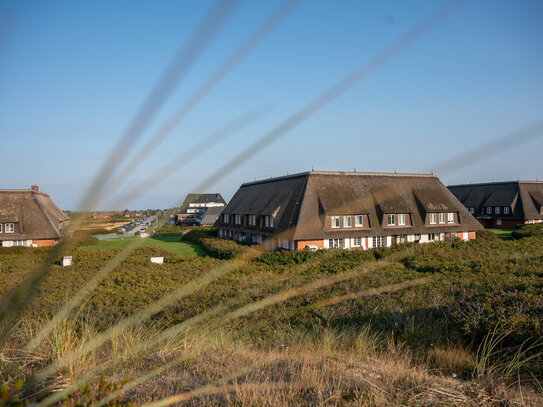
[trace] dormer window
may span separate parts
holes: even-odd
[[[470,206],[469,211],[471,214],[475,214],[475,207],[471,207]]]
[[[502,208],[498,207],[493,208],[495,209],[495,214],[499,214],[501,213],[501,209]]]
[[[223,214],[223,222],[224,224],[228,224],[229,222],[229,214]]]
[[[0,224],[0,233],[2,233],[2,224]]]
[[[439,224],[445,224],[445,213],[439,213]]]
[[[510,214],[510,208],[508,207],[504,207],[503,210],[503,214],[508,215]]]
[[[8,223],[6,224],[5,225],[5,233],[14,233],[14,223]]]
[[[257,225],[256,224],[256,215],[248,215],[248,225],[253,226]]]
[[[437,224],[437,214],[435,213],[430,213],[430,224],[434,225]]]
[[[269,215],[265,215],[264,218],[264,226],[268,228],[272,228],[274,227],[274,223],[273,216]]]
[[[339,228],[340,226],[340,217],[338,216],[332,216],[331,219],[331,227],[334,228]]]
[[[454,213],[447,213],[447,223],[451,224],[454,223]]]
[[[363,215],[356,215],[355,218],[355,227],[362,227],[364,226],[363,221]]]
[[[489,215],[493,214],[492,213],[492,207],[487,207],[486,209],[486,213]]]
[[[236,225],[240,225],[241,223],[241,215],[239,214],[235,214],[234,217],[234,222]]]
[[[352,217],[350,216],[344,216],[343,219],[343,223],[344,227],[352,227]]]
[[[406,223],[405,224],[406,216],[405,214],[399,214],[397,215],[398,217],[398,225],[400,226],[404,226]]]
[[[395,215],[393,214],[389,215],[388,216],[388,226],[395,226],[396,222],[395,224]]]

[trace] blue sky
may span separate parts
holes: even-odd
[[[356,86],[228,174],[206,192],[221,192],[228,200],[243,181],[309,170],[374,171],[425,172],[456,155],[543,118],[543,1],[473,0]],[[37,183],[62,209],[75,209],[83,193],[162,73],[213,3],[209,1],[134,1],[51,2],[0,2],[0,20],[11,22],[0,41],[0,135],[4,152],[0,161],[2,188],[24,188]],[[439,1],[339,1],[305,0],[258,45],[190,114],[118,188],[112,200],[213,131],[254,108],[266,105],[266,114],[219,144],[207,146],[205,153],[125,206],[132,208],[166,208],[178,202],[223,163],[406,32],[440,5]],[[123,159],[129,159],[153,133],[280,2],[247,0],[238,8],[171,93],[140,139],[123,147]],[[441,177],[444,183],[543,178],[543,137],[519,146],[513,142],[509,151],[480,160]]]

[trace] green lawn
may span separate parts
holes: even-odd
[[[194,243],[190,242],[181,241],[182,233],[170,233],[168,234],[160,234],[160,237],[157,236],[149,238],[129,237],[121,239],[109,240],[101,240],[97,245],[91,246],[87,246],[80,248],[86,250],[98,250],[104,248],[123,248],[135,239],[139,240],[142,247],[159,247],[175,255],[183,257],[206,257],[206,254],[202,247]]]
[[[500,239],[505,240],[512,240],[512,238],[511,234],[513,229],[487,229],[495,233]]]

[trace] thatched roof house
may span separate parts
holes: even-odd
[[[391,245],[402,242],[420,242],[458,238],[465,240],[472,239],[482,227],[436,176],[424,174],[405,174],[326,172],[311,171],[294,175],[247,183],[240,187],[215,224],[220,236],[242,241],[257,243],[266,241],[269,249],[280,248],[291,249],[340,247],[349,248],[366,248]]]
[[[69,223],[69,217],[53,203],[49,195],[39,191],[37,185],[28,190],[0,190],[0,245],[5,246],[51,246],[58,242]]]
[[[451,185],[449,189],[457,198],[485,227],[496,228],[512,228],[519,224],[538,223],[543,223],[543,182],[537,181],[513,181],[509,182],[494,182],[473,184]]]

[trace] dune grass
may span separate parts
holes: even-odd
[[[152,237],[143,239],[139,237],[127,237],[122,239],[108,240],[101,240],[97,245],[80,247],[81,250],[119,249],[125,247],[134,239],[141,239],[141,247],[155,247],[163,249],[179,257],[205,257],[206,254],[202,247],[193,242],[181,241],[182,233],[163,233]]]

